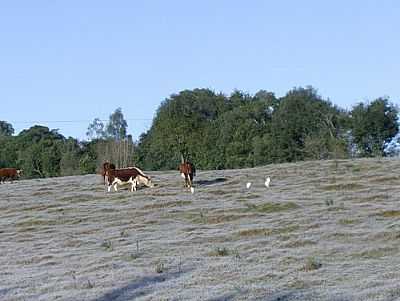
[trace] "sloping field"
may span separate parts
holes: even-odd
[[[0,300],[81,300],[98,301],[119,300],[329,300],[400,300],[400,160],[371,159],[367,160],[324,161],[274,165],[251,169],[219,171],[199,171],[195,180],[195,194],[183,189],[183,181],[177,171],[150,173],[157,185],[154,189],[144,188],[132,193],[126,190],[106,194],[100,178],[94,175],[22,181],[0,185]],[[267,189],[263,184],[266,176],[271,176],[271,186]],[[249,191],[245,187],[247,182],[253,182]]]

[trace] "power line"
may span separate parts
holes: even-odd
[[[23,124],[42,123],[86,123],[94,121],[92,120],[40,120],[34,120],[30,121],[6,121],[12,124]],[[151,121],[154,119],[150,118],[125,118],[126,121]],[[100,121],[104,122],[109,121],[109,119],[97,119]]]

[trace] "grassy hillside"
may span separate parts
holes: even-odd
[[[22,181],[0,185],[0,300],[87,300],[96,301],[119,300],[344,300],[396,300],[400,298],[400,205],[400,160],[364,159],[351,161],[324,161],[274,165],[251,169],[199,172],[195,180],[195,193],[191,194],[183,188],[183,181],[177,171],[150,173],[157,185],[154,189],[144,188],[132,193],[126,190],[106,194],[100,176],[93,175]],[[266,176],[271,176],[271,186],[267,189],[263,184]],[[249,191],[245,187],[247,182],[253,182]]]

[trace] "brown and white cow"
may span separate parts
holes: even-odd
[[[185,180],[185,187],[191,188],[193,183],[193,179],[196,174],[196,170],[194,164],[190,162],[187,161],[182,163],[179,166],[179,170],[181,174],[181,175]]]
[[[138,185],[143,184],[148,187],[154,187],[151,178],[143,173],[139,168],[133,167],[127,167],[129,168],[117,169],[110,169],[106,170],[105,175],[106,180],[108,187],[108,192],[110,192],[112,187],[114,187],[114,191],[117,191],[117,186],[122,185],[131,184],[131,192],[136,191]]]
[[[1,168],[0,171],[0,183],[3,182],[7,181],[5,180],[9,180],[12,182],[14,180],[19,178],[22,172],[23,171],[15,168]]]
[[[102,166],[102,169],[101,174],[103,178],[103,182],[105,186],[106,182],[105,179],[106,175],[106,171],[110,169],[116,169],[115,165],[112,163],[108,162],[104,162]]]

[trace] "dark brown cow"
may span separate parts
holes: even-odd
[[[22,172],[22,170],[20,170],[13,168],[1,168],[0,171],[0,183],[3,182],[7,181],[5,180],[9,180],[12,182],[14,180],[19,178]]]
[[[190,162],[186,161],[186,162],[180,164],[179,166],[179,170],[181,174],[181,175],[185,180],[185,187],[191,188],[193,183],[193,179],[196,174],[196,170],[194,164]]]
[[[105,186],[106,182],[105,179],[106,171],[112,169],[116,169],[115,165],[112,163],[108,162],[104,162],[102,166],[102,169],[101,174],[103,178],[103,182]]]
[[[142,183],[149,187],[155,187],[151,180],[151,178],[144,174],[139,168],[133,167],[127,167],[129,168],[117,169],[110,169],[106,170],[105,175],[106,180],[108,185],[108,192],[111,192],[111,187],[114,187],[114,190],[117,191],[117,186],[125,184],[131,184],[131,191],[136,191],[137,186]]]

